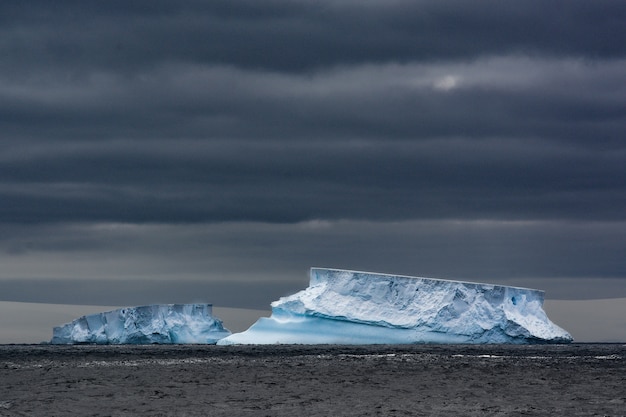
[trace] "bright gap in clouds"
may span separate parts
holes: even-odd
[[[458,77],[452,76],[453,75],[449,75],[435,81],[434,85],[435,89],[439,90],[448,91],[453,89],[458,86],[459,81]]]

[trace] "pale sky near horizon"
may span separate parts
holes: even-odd
[[[308,286],[308,268],[317,266],[493,283],[543,289],[548,300],[584,300],[626,297],[626,2],[610,0],[550,2],[541,1],[335,0],[125,1],[0,1],[0,301],[72,304],[125,305],[202,302],[233,308],[268,310],[270,302]]]

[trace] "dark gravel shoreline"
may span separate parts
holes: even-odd
[[[581,416],[626,416],[626,344],[573,344],[569,345],[454,345],[332,346],[275,345],[269,346],[96,346],[0,345],[0,416],[26,415],[137,416],[224,416],[228,415],[263,416],[334,416],[401,415],[424,416],[453,415],[482,416],[562,415]]]

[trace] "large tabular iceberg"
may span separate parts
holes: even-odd
[[[124,308],[92,315],[83,316],[71,322],[53,329],[53,337],[50,343],[55,344],[74,344],[83,343],[106,344],[215,344],[218,340],[232,334],[224,328],[221,321],[212,315],[212,304],[166,304]]]
[[[542,308],[544,293],[538,290],[505,286],[332,269],[312,268],[309,288],[272,303],[272,315],[268,318],[261,318],[247,330],[222,339],[217,344],[392,344],[425,343],[568,343],[573,340],[568,333],[550,321]]]

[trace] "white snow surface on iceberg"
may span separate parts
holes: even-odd
[[[272,303],[272,315],[268,318],[261,318],[246,331],[234,334],[219,341],[219,345],[238,344],[366,344],[439,343],[568,343],[573,340],[568,333],[550,321],[543,309],[544,292],[538,290],[496,285],[323,268],[312,268],[309,288]]]
[[[224,328],[221,320],[212,316],[212,304],[158,304],[145,306],[124,308],[101,313],[83,316],[71,322],[53,329],[53,337],[50,343],[55,344],[77,344],[82,343],[105,344],[215,344],[218,340],[232,334]]]

